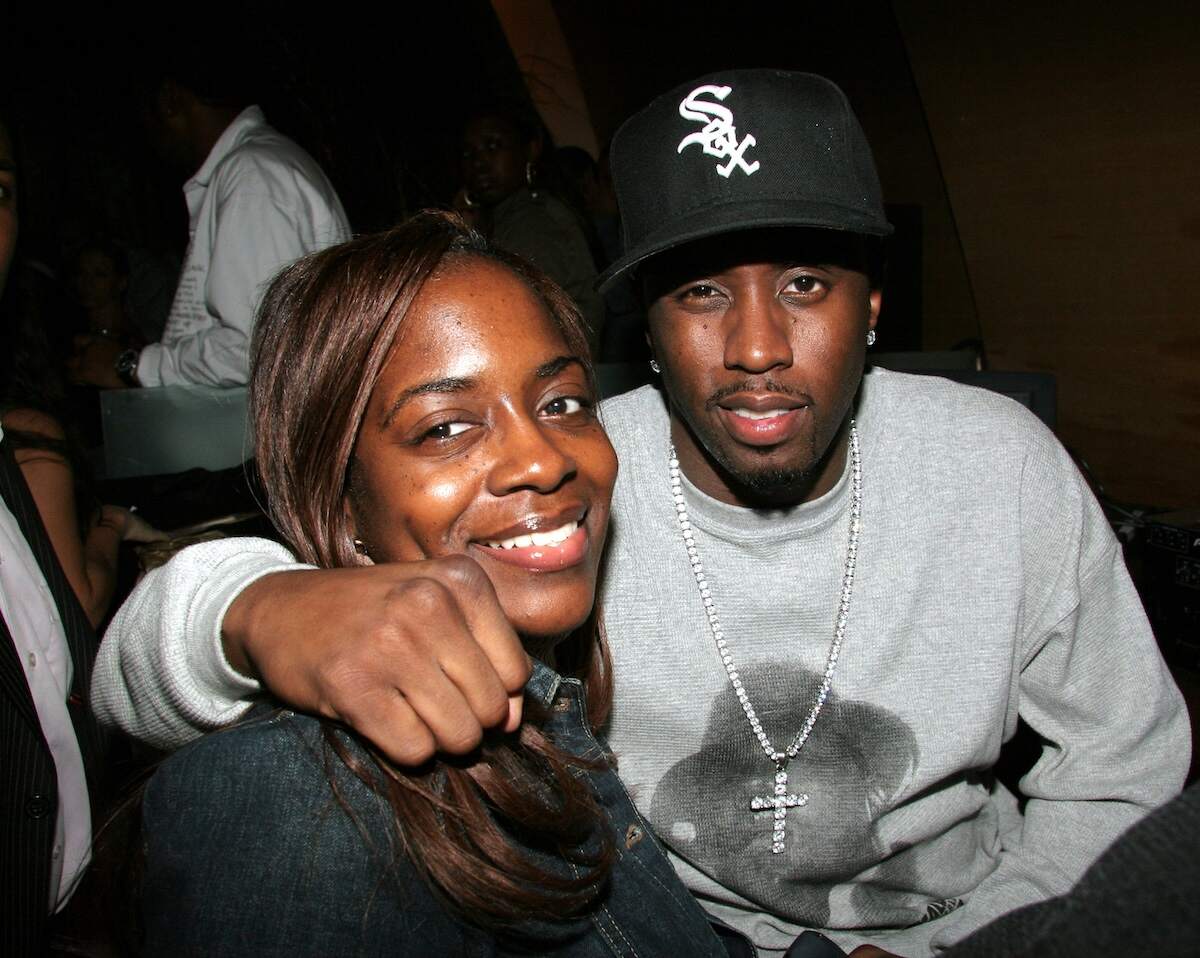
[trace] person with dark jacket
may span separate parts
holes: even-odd
[[[86,704],[97,640],[93,629],[61,565],[36,504],[13,454],[13,442],[0,426],[0,768],[0,871],[5,877],[5,894],[0,895],[0,952],[9,955],[42,954],[49,943],[50,917],[68,902],[90,858],[92,819],[89,792],[98,780],[103,752],[103,735]],[[0,122],[0,304],[15,245],[17,227],[15,158],[11,137]]]

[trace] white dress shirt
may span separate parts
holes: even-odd
[[[349,225],[337,194],[316,161],[298,145],[269,126],[258,106],[249,106],[223,132],[201,167],[183,187],[189,213],[190,240],[180,279],[161,342],[146,346],[140,354],[136,376],[143,386],[190,384],[224,387],[244,385],[248,378],[250,344],[256,308],[268,283],[281,268],[304,255],[351,238]]]

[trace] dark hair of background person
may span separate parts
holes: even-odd
[[[263,56],[255,54],[260,38],[252,31],[230,30],[227,22],[194,25],[184,31],[173,31],[168,39],[152,27],[143,29],[146,35],[136,72],[144,96],[153,97],[164,81],[171,80],[190,91],[199,100],[210,107],[239,110],[253,103],[263,91]]]
[[[492,248],[453,214],[426,212],[387,232],[360,238],[302,259],[275,278],[261,305],[252,352],[250,413],[256,439],[257,462],[272,518],[301,561],[328,568],[360,565],[344,505],[354,446],[370,397],[408,311],[427,278],[444,262],[487,259],[510,269],[539,297],[572,353],[588,363],[584,323],[567,296],[525,262]],[[417,770],[394,767],[372,749],[373,764],[356,759],[333,732],[341,726],[325,723],[325,741],[353,773],[388,801],[394,813],[398,845],[429,885],[473,924],[502,925],[530,918],[563,918],[577,914],[595,902],[609,873],[613,853],[610,842],[584,844],[605,833],[589,787],[571,772],[581,761],[560,751],[541,734],[535,703],[526,701],[526,719],[517,735],[490,734],[474,762],[436,760]],[[610,671],[599,628],[591,620],[558,647],[558,671],[581,678],[588,693],[590,723],[600,725],[611,703]],[[547,872],[513,843],[513,833],[566,857],[577,877],[569,878]]]

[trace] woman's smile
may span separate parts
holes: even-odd
[[[472,543],[477,553],[489,561],[497,561],[525,568],[535,572],[553,572],[571,567],[583,562],[588,554],[589,539],[586,527],[581,524],[587,511],[581,507],[568,510],[567,515],[545,516],[529,516],[512,529],[498,535]]]

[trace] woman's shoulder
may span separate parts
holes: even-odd
[[[210,733],[170,755],[157,769],[147,785],[144,804],[151,812],[161,806],[185,806],[197,810],[212,808],[215,814],[227,817],[230,809],[242,809],[245,815],[264,816],[285,807],[294,811],[305,805],[317,805],[335,796],[335,785],[367,813],[372,812],[366,789],[335,755],[320,720],[288,710],[259,707],[239,724]],[[341,739],[351,754],[362,750],[344,734]]]

